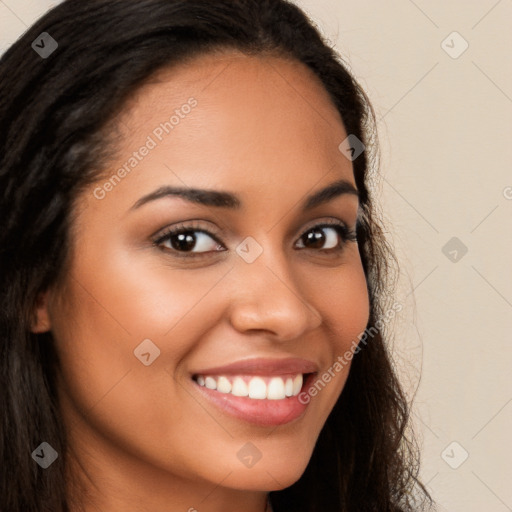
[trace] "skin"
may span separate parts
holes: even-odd
[[[138,91],[123,112],[119,150],[114,162],[103,170],[108,179],[143,144],[156,127],[193,96],[198,104],[153,150],[101,200],[94,196],[95,187],[104,185],[105,178],[80,194],[75,206],[70,270],[59,285],[48,290],[37,307],[33,332],[53,331],[62,369],[58,377],[60,402],[70,439],[70,474],[88,490],[81,500],[86,511],[219,512],[264,512],[267,491],[286,488],[298,479],[306,467],[323,424],[342,391],[351,365],[346,365],[310,403],[302,418],[278,427],[259,427],[228,415],[205,400],[190,377],[193,371],[257,357],[300,357],[316,362],[322,375],[366,328],[369,314],[367,286],[356,241],[343,241],[331,227],[320,231],[342,246],[328,254],[315,247],[304,247],[304,234],[323,221],[336,219],[354,230],[358,212],[358,196],[344,194],[304,214],[299,205],[308,195],[343,177],[355,186],[352,164],[337,148],[347,135],[340,117],[318,79],[302,64],[273,56],[249,57],[227,50],[165,71]],[[165,185],[227,190],[238,195],[244,206],[239,210],[201,206],[176,197],[167,197],[130,210],[140,198]],[[210,251],[197,258],[176,256],[168,241],[158,248],[153,242],[155,234],[184,221],[217,235],[225,251],[216,251],[217,243],[204,234],[202,250]],[[253,237],[264,250],[254,262],[249,264],[234,250],[247,235]],[[147,367],[134,356],[134,349],[147,338],[159,348],[160,356]],[[236,455],[249,440],[263,456],[251,469],[244,466]]]

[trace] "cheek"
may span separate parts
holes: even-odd
[[[312,439],[317,435],[342,392],[350,371],[354,351],[367,326],[370,310],[366,278],[357,249],[349,254],[343,264],[336,268],[312,273],[307,280],[309,293],[317,309],[322,315],[325,334],[322,353],[324,357],[322,361],[322,370],[311,383],[308,392],[313,399],[311,410],[316,419]]]
[[[203,274],[201,282],[193,283],[184,271],[181,276],[175,272],[175,279],[162,279],[162,270],[127,269],[118,260],[118,265],[98,267],[103,272],[84,272],[84,267],[76,266],[66,294],[66,299],[52,315],[53,331],[61,363],[60,397],[65,417],[74,422],[80,416],[78,424],[102,433],[128,453],[136,454],[156,465],[166,465],[170,469],[185,473],[190,465],[190,459],[201,460],[199,448],[180,449],[183,439],[198,439],[203,433],[205,411],[189,398],[186,391],[174,377],[206,328],[213,302],[204,299],[205,294],[219,280]],[[151,364],[146,365],[134,355],[135,350],[139,356],[149,352]],[[192,404],[188,410],[175,406],[188,401]],[[152,343],[145,345],[144,351],[136,349],[148,338]],[[161,457],[164,452],[174,455],[166,460]]]
[[[79,255],[75,258],[67,288],[61,292],[62,299],[52,313],[52,327],[60,359],[65,388],[83,410],[90,410],[98,404],[113,400],[113,396],[120,390],[125,390],[119,395],[120,405],[129,395],[133,405],[140,402],[151,415],[165,414],[164,410],[151,402],[155,398],[171,403],[176,386],[171,386],[174,375],[179,375],[189,353],[196,349],[197,342],[219,318],[219,306],[216,302],[216,286],[229,268],[208,267],[200,271],[177,269],[155,255],[115,250],[106,240],[101,242],[102,250],[91,240],[90,244],[84,243]],[[157,423],[163,425],[160,417]],[[178,418],[175,410],[173,418]]]
[[[219,270],[212,267],[197,271],[174,267],[150,251],[118,249],[106,240],[101,251],[94,247],[84,250],[76,260],[73,272],[74,281],[72,314],[81,322],[80,327],[88,332],[88,337],[103,342],[107,339],[120,337],[129,340],[126,347],[132,352],[139,343],[146,339],[174,338],[174,333],[181,330],[182,324],[189,323],[188,327],[198,325],[189,319],[195,316],[198,306],[219,281]],[[180,358],[188,351],[187,338],[180,335],[178,339],[169,344],[170,354]],[[124,350],[121,345],[117,343],[117,350]],[[200,307],[203,317],[207,310]]]
[[[70,378],[82,374],[88,383],[88,390],[92,402],[112,386],[112,382],[121,376],[133,366],[144,366],[140,359],[141,354],[150,352],[149,360],[171,369],[177,366],[194,347],[195,342],[215,315],[215,309],[206,297],[219,280],[219,271],[203,271],[200,276],[195,277],[188,271],[177,271],[166,266],[120,256],[105,254],[101,262],[84,251],[75,262],[68,288],[63,293],[63,298],[52,314],[52,328],[63,365],[63,372],[73,368]]]
[[[338,311],[333,311],[332,321],[336,323],[336,327],[337,331],[340,335],[340,342],[339,350],[345,350],[351,345],[353,341],[357,341],[366,328],[369,319],[370,311],[367,283],[362,266],[359,267],[347,275],[345,280],[341,287],[340,294]]]
[[[331,271],[317,281],[314,291],[317,306],[323,316],[324,324],[330,335],[333,361],[351,347],[353,343],[358,341],[360,336],[366,328],[370,313],[370,308],[366,277],[359,257],[358,252],[335,271]]]

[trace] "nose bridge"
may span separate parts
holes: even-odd
[[[255,243],[254,239],[242,242],[237,249],[238,257],[230,278],[235,280],[231,303],[231,323],[237,330],[264,330],[271,331],[281,339],[293,339],[321,324],[321,316],[298,285],[296,277],[290,268],[290,263],[281,249],[275,246],[271,248],[269,238],[266,238],[266,243],[262,245]]]

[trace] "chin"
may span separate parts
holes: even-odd
[[[233,488],[242,490],[263,491],[270,492],[284,489],[292,485],[299,480],[306,468],[310,458],[299,461],[288,458],[281,458],[278,460],[268,460],[264,463],[262,458],[253,468],[242,469],[237,468],[230,476],[226,484]]]

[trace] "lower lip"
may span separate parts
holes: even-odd
[[[223,393],[201,386],[193,381],[196,386],[204,396],[226,413],[244,421],[260,426],[277,426],[286,424],[298,419],[304,414],[309,402],[303,405],[299,400],[299,395],[279,400],[259,399],[253,399],[246,397],[241,397],[235,396],[229,393]],[[306,389],[314,374],[310,374],[305,380],[301,389],[301,393]]]

